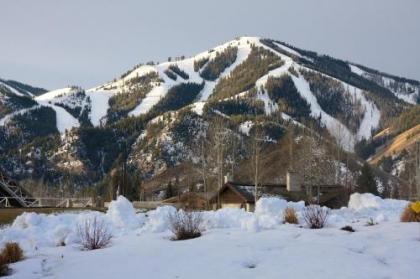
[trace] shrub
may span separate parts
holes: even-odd
[[[169,216],[170,225],[170,229],[174,234],[173,240],[184,240],[196,238],[201,236],[202,232],[202,222],[203,222],[201,213],[195,212],[188,212],[180,210],[174,213]]]
[[[355,231],[352,226],[347,225],[343,227],[340,229],[346,231],[351,232],[355,232]]]
[[[4,262],[8,264],[17,262],[22,260],[23,258],[23,252],[18,243],[13,242],[9,242],[8,244],[7,242],[1,253],[1,257]]]
[[[18,243],[12,242],[8,242],[10,243],[6,243],[5,247],[3,249],[0,254],[0,276],[4,276],[9,275],[10,271],[8,264],[13,263],[20,261],[24,258],[23,256],[23,252]]]
[[[375,222],[373,218],[368,218],[370,219],[366,222],[366,226],[373,226],[378,224],[379,223]]]
[[[319,229],[324,227],[327,221],[329,213],[329,210],[318,205],[309,205],[304,208],[303,213],[303,217],[308,226],[312,229]]]
[[[298,221],[298,219],[296,213],[296,211],[292,208],[286,208],[283,213],[284,217],[283,223],[296,224],[300,223]]]
[[[420,201],[414,203],[412,203],[405,208],[401,216],[401,221],[404,222],[420,222]]]
[[[9,269],[8,264],[5,259],[4,259],[2,255],[0,255],[0,277],[3,276],[5,276],[9,274]]]
[[[92,218],[86,220],[82,223],[78,224],[77,229],[77,233],[81,243],[84,249],[88,250],[92,250],[104,248],[109,244],[113,234],[110,233],[108,228],[103,220],[98,220],[97,216]]]

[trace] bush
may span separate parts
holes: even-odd
[[[99,249],[106,247],[110,242],[112,236],[103,220],[98,220],[97,216],[87,220],[77,226],[77,233],[81,243],[84,249],[88,250],[92,250]]]
[[[368,218],[370,219],[366,222],[366,226],[373,226],[378,224],[379,223],[375,222],[373,218]]]
[[[354,228],[351,226],[347,225],[343,227],[340,229],[346,231],[351,232],[355,232]]]
[[[9,242],[8,244],[7,242],[1,253],[1,257],[4,262],[8,264],[17,262],[22,260],[23,258],[23,252],[18,243],[13,242]]]
[[[300,223],[298,221],[298,219],[296,213],[296,211],[292,208],[286,208],[283,213],[284,217],[283,223],[296,224]]]
[[[3,276],[4,276],[8,275],[10,270],[9,269],[8,264],[5,260],[1,254],[0,256],[0,277]]]
[[[201,213],[195,212],[187,212],[180,210],[174,213],[169,216],[170,225],[170,229],[174,234],[173,240],[184,240],[196,238],[201,236],[202,232],[202,222],[203,222]]]
[[[311,229],[320,229],[324,227],[327,221],[329,213],[329,210],[318,205],[309,205],[304,208],[303,213],[304,220]]]
[[[401,216],[401,222],[420,222],[420,201],[417,202],[413,203],[412,203],[405,208]]]
[[[10,243],[6,243],[5,247],[3,249],[0,254],[0,276],[4,276],[9,275],[10,271],[8,264],[13,263],[20,261],[24,258],[22,249],[20,247],[18,243],[12,242],[8,242]]]

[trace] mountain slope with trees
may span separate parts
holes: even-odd
[[[410,115],[416,115],[414,104],[419,95],[419,82],[393,76],[342,60],[300,49],[275,40],[252,37],[241,37],[191,57],[176,57],[162,63],[150,62],[138,65],[112,81],[87,90],[75,86],[48,92],[15,82],[0,81],[0,169],[16,179],[27,182],[37,188],[62,188],[70,194],[100,195],[110,199],[118,188],[136,198],[157,198],[170,184],[171,192],[189,189],[217,189],[227,172],[244,181],[254,181],[256,168],[248,163],[256,154],[261,154],[261,168],[259,180],[268,183],[282,182],[287,169],[301,167],[309,181],[335,181],[354,189],[367,153],[359,152],[366,149],[373,140],[371,135],[399,121],[411,127]],[[374,174],[382,188],[398,189],[399,183],[390,173]],[[305,161],[315,164],[311,169],[305,168]],[[329,175],[325,175],[320,169],[329,169]],[[22,135],[18,140],[13,140],[18,133]],[[283,154],[279,157],[273,157],[269,154]],[[289,159],[287,164],[282,163],[285,157]],[[296,150],[308,150],[301,154]]]

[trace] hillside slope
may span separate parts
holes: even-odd
[[[254,37],[241,37],[191,57],[176,57],[167,62],[138,65],[114,80],[86,90],[79,87],[69,87],[44,93],[32,91],[25,87],[10,89],[10,83],[4,83],[0,101],[0,149],[4,150],[0,167],[10,175],[17,178],[80,189],[93,183],[109,184],[120,167],[127,164],[133,186],[139,180],[149,180],[162,173],[185,162],[195,161],[199,154],[197,144],[204,137],[210,138],[211,130],[218,118],[224,119],[228,133],[242,143],[236,154],[230,154],[226,159],[226,164],[239,165],[234,160],[246,160],[249,155],[248,143],[256,129],[262,129],[266,135],[266,141],[273,145],[279,142],[292,130],[304,127],[328,139],[332,138],[345,151],[352,152],[357,141],[370,139],[372,133],[387,127],[396,117],[419,101],[420,86],[418,81],[400,78],[345,61],[297,48],[282,42]],[[24,98],[24,102],[13,101],[17,98]]]

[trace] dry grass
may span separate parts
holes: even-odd
[[[19,261],[23,260],[24,257],[23,252],[18,243],[12,242],[8,242],[2,250],[0,254],[0,276],[3,276],[8,275],[10,270],[8,266],[9,264],[18,262]]]
[[[8,275],[10,270],[9,269],[8,264],[4,259],[2,255],[0,255],[0,277],[3,276],[4,276]]]
[[[81,243],[84,249],[88,250],[92,250],[99,249],[106,247],[110,242],[112,235],[109,230],[107,226],[103,220],[99,220],[97,217],[93,217],[93,218],[85,220],[85,221],[77,226],[77,233]]]
[[[375,154],[373,156],[369,163],[376,165],[383,157],[388,156],[388,157],[393,155],[398,154],[402,151],[407,149],[411,146],[416,143],[416,141],[420,139],[420,124],[394,137],[391,141],[385,148],[381,149]]]
[[[294,209],[295,208],[289,208],[289,207],[285,209],[283,215],[283,223],[296,224],[298,224],[299,223],[296,212]]]
[[[10,243],[7,243],[1,252],[1,256],[6,263],[14,263],[20,261],[24,258],[23,255],[23,251],[20,247],[18,243],[12,242],[8,242]]]
[[[202,222],[203,222],[201,213],[196,212],[187,212],[180,210],[175,213],[171,214],[169,217],[171,230],[174,235],[173,240],[184,240],[196,238],[201,236],[202,232]]]
[[[404,210],[400,218],[401,222],[420,222],[420,212],[418,213],[413,210],[412,205],[408,205]]]
[[[318,205],[309,205],[304,208],[303,213],[303,217],[308,226],[312,229],[319,229],[323,228],[326,224],[329,214],[329,210]]]

